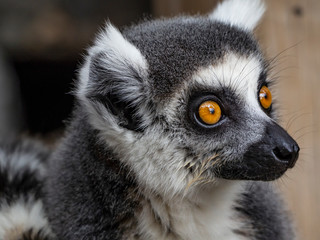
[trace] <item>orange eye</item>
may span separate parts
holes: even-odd
[[[216,102],[212,101],[204,101],[199,107],[199,116],[202,121],[206,124],[211,125],[215,124],[220,121],[221,115],[221,109],[219,105]]]
[[[260,90],[259,95],[259,99],[261,104],[264,109],[269,109],[272,103],[272,95],[269,89],[265,86],[263,86]]]

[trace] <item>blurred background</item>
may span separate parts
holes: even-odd
[[[0,0],[0,137],[5,138],[17,134],[32,135],[53,143],[58,140],[64,129],[64,122],[70,115],[73,104],[72,89],[77,70],[81,63],[85,48],[89,46],[95,35],[106,19],[110,19],[118,28],[138,22],[142,19],[163,16],[172,16],[183,13],[192,14],[206,14],[217,4],[217,0],[93,0],[89,1],[85,0]],[[256,35],[265,51],[268,58],[274,59],[272,78],[276,78],[278,83],[274,88],[279,104],[281,125],[291,133],[301,146],[301,156],[295,168],[274,184],[283,192],[299,231],[300,239],[307,240],[320,240],[320,162],[318,158],[320,151],[320,99],[319,95],[320,81],[320,0],[266,0],[268,10],[261,24],[256,31]]]

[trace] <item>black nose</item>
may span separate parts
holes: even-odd
[[[289,146],[284,144],[283,146],[278,146],[273,149],[273,153],[275,157],[275,159],[286,164],[290,168],[294,167],[299,155],[299,146],[296,144],[291,145],[293,146]]]
[[[300,149],[298,145],[283,128],[276,124],[272,124],[267,127],[267,134],[269,135],[271,142],[272,150],[275,160],[286,165],[288,168],[292,168],[295,164],[298,158]]]
[[[241,163],[237,165],[238,171],[238,179],[260,180],[267,181],[274,180],[282,176],[288,168],[292,168],[295,164],[298,158],[299,152],[299,146],[294,140],[284,129],[274,122],[265,123],[265,132],[261,135],[260,139],[247,148],[247,149],[243,156]],[[232,173],[237,173],[233,168]]]

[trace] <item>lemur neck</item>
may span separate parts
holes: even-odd
[[[150,195],[145,199],[144,207],[139,217],[139,226],[141,231],[147,236],[152,236],[151,239],[233,239],[234,235],[232,226],[234,225],[236,230],[236,224],[234,217],[234,207],[241,194],[244,190],[243,183],[236,181],[228,181],[222,180],[219,185],[211,188],[211,192],[199,192],[200,196],[194,195],[193,198],[177,198],[167,202],[158,196]]]

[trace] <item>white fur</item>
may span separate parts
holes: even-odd
[[[185,190],[190,179],[188,175],[188,171],[184,168],[184,152],[176,149],[177,144],[174,139],[171,139],[163,133],[161,128],[159,129],[156,127],[146,129],[143,135],[138,137],[132,132],[119,126],[116,118],[100,103],[96,103],[93,107],[89,101],[83,101],[86,105],[87,110],[89,113],[89,119],[92,126],[99,131],[100,139],[107,144],[116,153],[123,164],[127,165],[135,174],[141,187],[160,194],[169,199],[176,194],[184,194]],[[142,104],[141,112],[144,109]]]
[[[163,195],[163,197],[169,199],[178,194],[184,194],[190,179],[188,175],[188,171],[184,168],[184,151],[177,151],[176,146],[173,140],[163,134],[161,129],[147,129],[143,136],[138,138],[129,131],[126,131],[119,127],[118,127],[116,123],[109,124],[108,126],[100,124],[96,121],[92,123],[99,127],[101,139],[108,139],[107,144],[117,153],[123,164],[128,165],[130,169],[134,172],[142,189],[146,188],[150,191]]]
[[[221,3],[218,6],[209,16],[210,19],[216,20],[235,26],[239,27],[246,30],[252,31],[256,27],[263,15],[265,11],[265,6],[263,0],[226,0]]]
[[[44,167],[37,158],[37,153],[33,151],[34,152],[21,152],[18,148],[17,151],[10,153],[6,153],[1,150],[0,151],[0,167],[1,167],[7,170],[8,176],[8,180],[10,181],[18,175],[28,170],[35,173],[36,174],[40,177],[44,176],[46,172],[46,170]]]
[[[33,198],[29,198],[26,202],[23,198],[21,198],[13,203],[9,205],[5,202],[1,202],[2,206],[0,210],[0,239],[5,239],[4,237],[12,231],[19,231],[20,234],[31,229],[35,232],[42,230],[44,235],[51,235],[51,231],[48,224],[48,221],[45,216],[43,209],[43,205],[40,200],[34,201]]]
[[[122,36],[118,29],[115,28],[112,24],[108,23],[104,31],[100,33],[95,42],[94,46],[88,50],[89,55],[87,59],[88,59],[84,66],[81,70],[80,75],[80,84],[78,88],[77,94],[82,100],[85,95],[87,91],[91,84],[89,77],[90,65],[91,57],[92,57],[100,53],[105,53],[108,58],[100,60],[105,62],[106,67],[117,73],[122,77],[125,78],[128,71],[128,67],[130,66],[137,70],[142,77],[146,77],[148,68],[146,59],[144,58],[139,50]],[[128,82],[127,89],[128,92],[134,92],[138,89],[129,89],[131,88],[135,88],[135,85]]]
[[[218,88],[224,87],[228,87],[232,89],[245,103],[243,107],[248,109],[248,111],[262,118],[268,118],[262,109],[258,101],[257,95],[258,87],[258,82],[259,76],[263,68],[262,64],[260,60],[257,56],[253,56],[245,57],[230,53],[225,56],[222,61],[217,64],[202,68],[198,72],[194,74],[193,81],[197,82],[205,86],[212,86]]]
[[[105,30],[100,33],[97,38],[93,47],[90,48],[88,52],[89,56],[89,60],[82,69],[80,73],[80,84],[78,88],[77,95],[81,97],[85,95],[87,89],[90,85],[89,77],[90,57],[94,56],[100,53],[106,53],[108,56],[108,63],[112,70],[117,71],[124,77],[124,72],[128,72],[126,68],[129,65],[140,71],[141,75],[146,75],[147,68],[147,63],[145,59],[137,48],[124,38],[117,28],[114,27],[111,23],[107,23]]]
[[[35,152],[21,152],[18,148],[17,151],[10,153],[5,153],[2,151],[0,151],[0,167],[7,169],[8,175],[8,179],[9,181],[13,180],[13,178],[22,173],[28,170],[36,174],[40,177],[44,176],[46,174],[46,170],[44,167],[37,158],[37,153]]]
[[[173,199],[169,203],[155,197],[151,197],[145,202],[144,207],[139,217],[139,229],[143,239],[171,240],[182,239],[188,240],[201,239],[207,240],[211,239],[230,240],[242,239],[241,236],[235,234],[233,230],[238,229],[242,229],[243,224],[234,217],[234,212],[233,207],[238,196],[243,190],[242,183],[237,181],[222,181],[219,185],[215,186],[210,194],[205,197],[192,196],[192,198],[178,199]]]
[[[115,122],[119,121],[107,112],[104,106],[99,106],[99,114],[96,110],[87,99],[86,94],[94,83],[89,79],[91,58],[100,53],[106,54],[100,59],[102,66],[113,72],[114,76],[118,77],[118,81],[113,86],[112,91],[117,91],[122,98],[134,105],[139,103],[140,107],[137,114],[144,117],[144,122],[142,122],[142,127],[150,124],[151,120],[146,110],[145,92],[148,91],[148,65],[146,59],[136,47],[124,38],[120,32],[112,24],[108,23],[105,29],[97,38],[93,47],[89,49],[87,59],[80,72],[80,83],[77,90],[77,96],[89,111],[95,115],[94,119],[103,113],[105,115],[98,117],[106,119],[112,118]],[[135,70],[144,82],[142,83],[132,76],[131,68]],[[102,125],[106,125],[106,121],[103,121]]]

